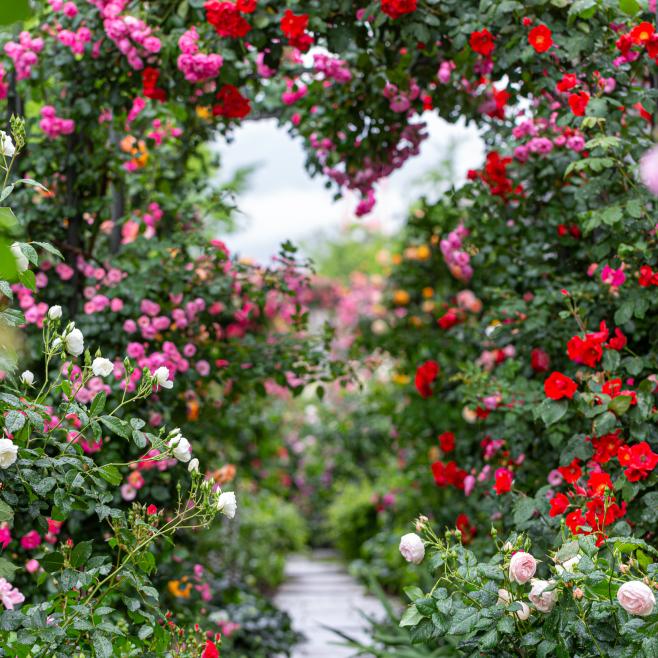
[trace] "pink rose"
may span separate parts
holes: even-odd
[[[514,554],[511,559],[509,569],[509,579],[519,584],[523,584],[529,581],[534,575],[536,571],[537,565],[535,558],[531,554],[521,551]]]
[[[424,558],[425,552],[424,544],[421,538],[415,533],[408,533],[401,538],[399,548],[400,552],[406,561],[415,564],[420,564]]]
[[[553,608],[557,602],[558,594],[557,590],[553,589],[549,591],[545,591],[556,583],[553,581],[547,581],[539,579],[533,579],[531,592],[529,594],[529,598],[537,610],[543,613],[549,613]]]
[[[644,583],[640,581],[630,581],[623,584],[619,589],[617,593],[617,599],[620,604],[629,614],[641,616],[646,616],[652,614],[655,604],[655,597],[653,591]]]

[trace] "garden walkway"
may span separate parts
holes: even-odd
[[[325,627],[335,628],[361,641],[367,641],[368,637],[365,631],[365,621],[358,611],[381,618],[385,616],[384,609],[378,600],[367,593],[336,559],[331,551],[315,551],[309,556],[295,556],[289,559],[286,568],[286,579],[275,600],[276,604],[291,615],[294,629],[305,634],[306,642],[298,646],[293,653],[293,658],[347,658],[355,654],[354,650],[335,644],[341,639]]]

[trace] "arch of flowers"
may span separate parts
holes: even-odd
[[[425,135],[423,112],[435,111],[450,122],[463,117],[479,125],[488,150],[484,165],[436,205],[420,200],[404,230],[410,249],[385,289],[387,307],[364,319],[359,345],[386,349],[414,378],[394,416],[410,477],[420,483],[428,503],[401,548],[412,563],[429,551],[438,582],[429,593],[416,588],[402,622],[417,642],[460,644],[463,655],[656,655],[655,615],[656,356],[655,331],[657,154],[654,150],[657,45],[654,4],[630,0],[437,1],[325,2],[48,0],[18,32],[3,35],[0,95],[12,120],[12,142],[3,142],[7,175],[3,188],[3,324],[27,324],[31,348],[46,357],[35,381],[10,377],[2,397],[1,543],[11,546],[16,559],[0,558],[5,648],[15,655],[66,655],[72,647],[99,657],[144,650],[160,655],[178,641],[180,629],[161,623],[154,569],[175,551],[159,537],[209,524],[215,510],[234,513],[225,473],[211,472],[215,487],[198,474],[211,470],[218,456],[248,461],[242,446],[216,434],[239,437],[240,413],[249,413],[251,395],[347,376],[341,361],[329,359],[322,341],[303,333],[309,301],[307,271],[288,248],[269,269],[237,262],[220,241],[205,238],[207,218],[228,214],[227,203],[206,184],[214,164],[203,144],[249,118],[274,117],[304,142],[308,169],[337,190],[359,192],[358,216],[374,209],[378,182],[416,154]],[[215,655],[215,642],[190,636],[179,655]],[[121,496],[158,491],[161,506],[122,506]],[[36,582],[24,572],[37,550],[43,574]],[[10,338],[4,338],[3,370],[12,370]],[[181,475],[190,447],[202,462]],[[88,537],[82,527],[92,517],[105,526]],[[432,523],[456,528],[445,537],[431,529]],[[254,421],[250,439],[257,442],[264,430]],[[476,553],[466,545],[488,535]],[[49,367],[60,373],[46,384]]]

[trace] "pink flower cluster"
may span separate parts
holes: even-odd
[[[73,133],[75,129],[75,123],[73,119],[64,119],[56,116],[56,111],[53,106],[47,105],[41,109],[41,120],[39,123],[40,128],[45,132],[49,139],[54,139],[62,135],[67,135]]]
[[[140,97],[136,97],[133,101],[131,108],[128,113],[126,121],[126,128],[128,128],[132,123],[146,107],[146,102],[144,98]]]
[[[70,48],[74,55],[82,55],[85,49],[85,45],[91,41],[92,37],[91,31],[86,27],[82,26],[76,31],[65,29],[60,30],[57,34],[57,39],[64,45]]]
[[[441,63],[437,72],[437,78],[441,84],[448,84],[451,78],[452,72],[456,67],[455,62],[451,60],[446,60]]]
[[[31,74],[32,67],[38,63],[38,55],[44,47],[43,39],[39,38],[32,39],[30,33],[24,30],[20,33],[18,43],[11,41],[6,44],[4,48],[5,53],[12,59],[15,67],[18,80],[29,78]]]
[[[440,242],[440,247],[445,261],[452,275],[461,281],[468,282],[471,278],[473,274],[473,270],[470,264],[470,255],[462,249],[464,239],[469,235],[469,231],[461,223],[443,239]]]
[[[165,138],[169,137],[176,138],[180,137],[183,133],[183,130],[170,124],[163,124],[160,119],[155,119],[152,123],[153,128],[146,136],[154,141],[156,146],[161,146]]]
[[[46,314],[48,310],[48,305],[43,302],[37,303],[31,290],[19,284],[15,284],[11,287],[17,297],[18,303],[23,312],[27,324],[33,324],[41,328]],[[48,280],[47,276],[42,272],[36,273],[36,286],[38,290],[46,287]]]
[[[6,98],[8,94],[9,87],[9,83],[5,81],[6,72],[1,63],[0,66],[0,101]]]
[[[553,113],[549,119],[541,118],[533,118],[524,120],[514,127],[512,132],[515,139],[531,138],[526,142],[514,148],[514,157],[521,162],[525,162],[533,155],[546,155],[552,152],[554,147],[563,148],[576,152],[581,152],[585,147],[585,140],[580,132],[569,127],[558,126],[556,122],[557,113]]]
[[[404,125],[400,130],[400,125],[390,125],[390,132],[393,137],[399,129],[399,136],[397,142],[393,141],[388,151],[382,155],[381,159],[373,160],[369,155],[364,159],[361,167],[352,171],[347,172],[345,167],[324,167],[324,173],[340,187],[359,191],[364,199],[357,208],[357,216],[362,216],[371,210],[374,205],[374,186],[377,181],[387,177],[395,171],[403,166],[408,159],[420,153],[420,144],[428,136],[425,130],[426,124],[421,122]],[[328,142],[334,148],[332,141],[325,138],[319,143],[324,147]],[[318,150],[319,159],[323,160],[327,157],[322,151]],[[343,141],[347,140],[347,136],[342,132],[337,135]],[[359,146],[361,142],[357,138],[354,145]]]
[[[178,68],[185,76],[186,80],[192,83],[197,83],[212,79],[217,77],[224,61],[220,54],[206,54],[200,53],[198,44],[199,36],[194,25],[181,36],[178,43],[181,53],[177,61]]]
[[[339,84],[345,84],[351,81],[352,75],[347,63],[343,60],[329,55],[321,54],[314,54],[314,60],[313,64],[315,73],[324,75],[326,81],[333,81]]]
[[[48,2],[54,12],[60,12],[69,18],[73,18],[78,14],[78,9],[74,2],[61,0],[48,0]]]
[[[300,100],[307,94],[308,90],[307,86],[297,80],[287,79],[286,82],[286,91],[282,92],[281,99],[284,104],[289,106],[294,104],[299,100]]]
[[[144,59],[151,55],[159,53],[161,48],[161,42],[159,38],[153,35],[151,28],[142,20],[129,15],[121,15],[129,0],[87,0],[99,9],[104,20],[103,24],[105,32],[109,39],[113,41],[119,50],[127,59],[130,66],[136,70],[144,69]]]
[[[407,112],[411,106],[411,102],[417,99],[420,95],[421,89],[414,80],[410,80],[408,91],[402,91],[395,85],[389,82],[386,83],[383,92],[384,97],[388,99],[391,111],[402,113]]]

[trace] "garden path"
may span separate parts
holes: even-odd
[[[315,551],[309,556],[292,556],[286,564],[286,580],[276,596],[275,603],[291,615],[294,629],[305,634],[306,641],[298,646],[293,653],[293,658],[347,658],[355,654],[354,650],[335,644],[341,639],[326,627],[335,628],[361,641],[367,641],[366,623],[359,610],[370,616],[381,618],[385,616],[384,608],[376,598],[367,594],[363,587],[353,578],[337,560],[332,551]]]

